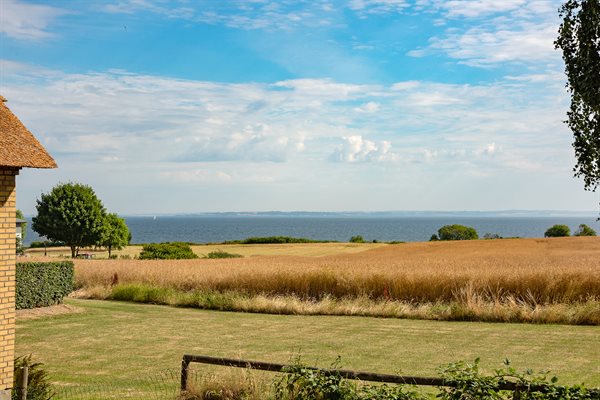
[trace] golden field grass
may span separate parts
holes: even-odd
[[[473,241],[410,243],[380,246],[357,253],[313,257],[285,255],[213,260],[75,260],[77,286],[82,297],[108,298],[117,290],[127,286],[128,294],[121,298],[135,297],[139,301],[206,307],[215,304],[214,308],[276,313],[349,314],[427,318],[500,320],[600,324],[600,239],[591,237],[566,238],[486,240]],[[147,293],[153,288],[162,288],[161,292]],[[288,245],[308,247],[321,245]]]

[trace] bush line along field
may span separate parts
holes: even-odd
[[[600,242],[595,238],[555,238],[551,239],[517,239],[513,240],[418,243],[390,245],[353,254],[340,254],[321,257],[277,256],[260,256],[247,258],[210,260],[76,260],[76,282],[79,297],[118,299],[207,308],[260,312],[285,313],[372,315],[376,316],[497,321],[525,321],[600,325]]]

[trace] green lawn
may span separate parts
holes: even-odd
[[[400,373],[410,375],[434,375],[438,365],[460,360],[471,360],[481,356],[483,366],[489,369],[500,367],[504,358],[508,357],[516,368],[550,369],[564,384],[585,383],[587,387],[600,386],[600,328],[582,326],[456,322],[321,316],[287,316],[209,311],[106,301],[68,300],[68,304],[83,308],[85,312],[45,317],[40,319],[17,321],[17,356],[32,353],[36,359],[45,363],[53,379],[61,384],[75,386],[108,382],[112,385],[124,387],[168,369],[177,371],[184,353],[243,358],[286,363],[295,355],[301,354],[306,363],[327,366],[339,355],[345,368],[386,373]]]

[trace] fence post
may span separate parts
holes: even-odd
[[[19,400],[26,400],[27,398],[28,384],[28,366],[23,366],[22,369],[20,385],[20,391],[21,389]]]
[[[180,390],[183,392],[187,391],[187,387],[188,375],[190,360],[184,355],[182,362]]]

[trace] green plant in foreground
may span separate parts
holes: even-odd
[[[331,366],[332,372],[326,372],[303,366],[297,358],[294,365],[286,370],[286,374],[274,383],[275,395],[275,400],[422,400],[426,398],[413,391],[407,391],[405,386],[397,385],[391,386],[385,385],[364,385],[344,379],[339,372],[340,364],[340,356]]]
[[[467,400],[474,399],[507,400],[515,398],[515,394],[511,391],[500,389],[504,383],[514,383],[518,388],[518,395],[520,400],[590,400],[600,398],[600,391],[594,390],[589,390],[582,386],[575,386],[569,387],[557,385],[558,377],[548,378],[548,371],[542,371],[536,374],[530,368],[521,373],[511,366],[508,359],[504,360],[505,368],[495,370],[492,375],[483,375],[479,369],[480,358],[476,358],[473,363],[458,362],[449,364],[439,369],[441,375],[451,387],[440,387],[440,393],[435,397],[447,400]]]
[[[13,385],[15,389],[12,392],[12,400],[21,400],[21,385],[23,377],[23,368],[28,366],[27,393],[27,400],[48,400],[53,399],[56,395],[51,384],[47,373],[44,369],[42,363],[37,363],[32,361],[32,355],[25,356],[16,358],[14,362],[14,380]]]
[[[482,374],[479,369],[480,358],[476,358],[473,363],[458,362],[449,364],[439,369],[440,375],[449,386],[438,387],[440,392],[434,397],[445,400],[507,400],[515,398],[522,400],[586,400],[599,399],[600,391],[587,389],[582,386],[565,387],[556,384],[558,380],[555,376],[548,380],[548,372],[544,371],[537,374],[530,370],[520,373],[510,366],[510,362],[505,359],[505,368],[496,370],[490,375]],[[304,366],[297,361],[294,365],[286,370],[287,374],[275,382],[275,400],[422,400],[428,398],[423,394],[407,389],[407,385],[374,385],[360,384],[343,379],[338,371],[340,359],[339,357],[333,365],[333,372],[320,371]],[[512,384],[518,388],[518,393],[504,389],[503,385]]]

